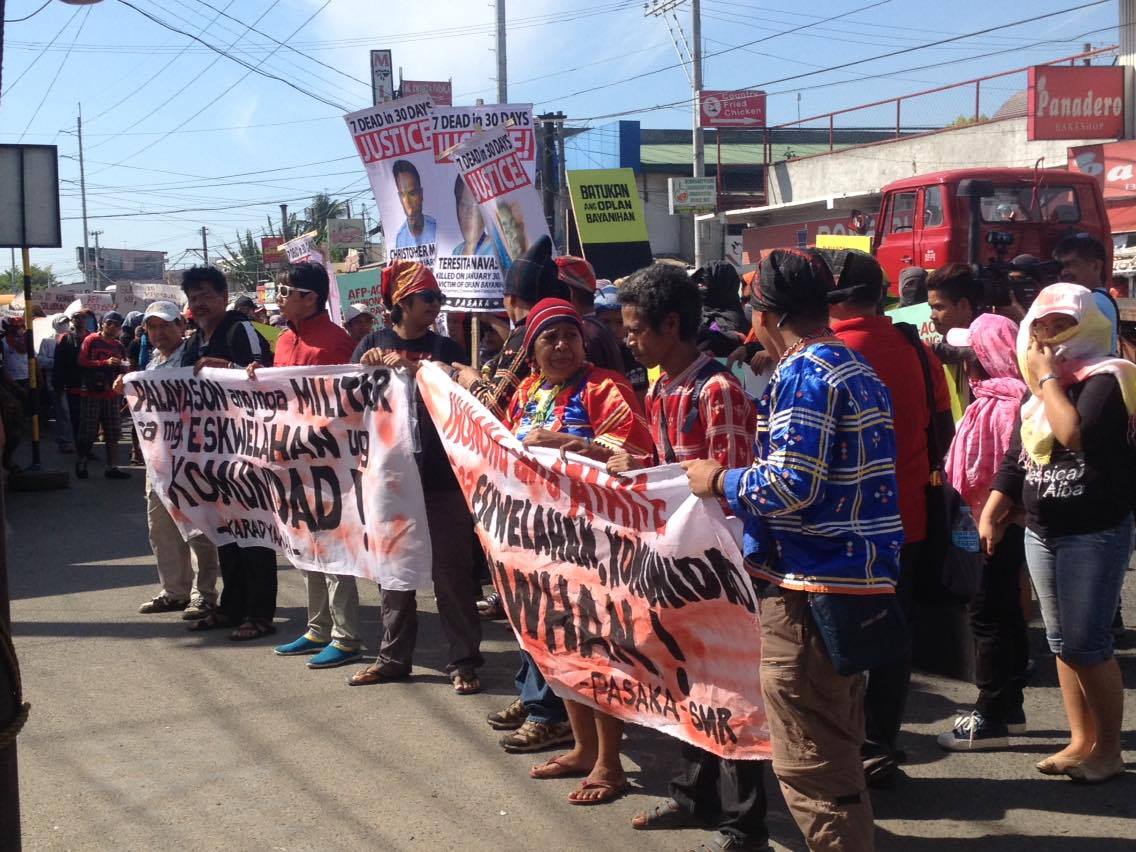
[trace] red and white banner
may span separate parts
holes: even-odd
[[[491,573],[514,632],[557,694],[586,704],[613,716],[656,729],[726,758],[770,758],[768,731],[759,683],[760,635],[754,592],[736,539],[716,501],[693,498],[682,470],[675,464],[619,478],[578,457],[525,449],[484,407],[433,364],[421,365],[417,385],[456,473],[489,559]]]
[[[1115,138],[1123,135],[1125,114],[1124,97],[1124,69],[1120,67],[1052,66],[1036,66],[1029,69],[1028,81],[1027,134],[1029,140]]]
[[[766,127],[766,93],[759,91],[737,90],[739,91],[702,90],[699,94],[699,126],[703,128],[734,128],[751,129]]]
[[[402,80],[399,91],[402,98],[420,95],[428,96],[435,105],[442,106],[451,106],[453,101],[452,86],[452,81],[424,81]]]
[[[549,235],[541,198],[536,191],[534,182],[508,129],[482,131],[471,136],[453,150],[452,157],[466,186],[477,203],[488,231],[495,241],[502,274],[542,235]]]
[[[261,369],[252,383],[243,370],[204,369],[195,377],[191,369],[135,372],[125,376],[125,392],[153,486],[184,536],[203,535],[217,544],[270,547],[285,554],[294,566],[306,570],[359,576],[379,582],[383,588],[405,590],[430,586],[431,547],[411,425],[412,389],[406,373],[354,366]]]
[[[269,269],[277,269],[284,265],[285,259],[280,247],[284,242],[284,237],[267,236],[261,238],[261,242],[262,260],[265,267]]]

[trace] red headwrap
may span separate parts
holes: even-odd
[[[547,298],[537,303],[529,314],[525,322],[525,332],[523,344],[526,354],[531,358],[537,337],[550,326],[560,322],[568,322],[573,324],[582,331],[582,320],[579,313],[570,302],[561,299]]]
[[[431,270],[420,263],[396,259],[381,271],[381,294],[384,305],[389,310],[404,299],[415,293],[441,290]]]
[[[597,281],[594,269],[590,263],[582,258],[569,255],[555,257],[555,262],[558,268],[558,274],[561,281],[584,290],[589,293],[595,293],[597,286]]]

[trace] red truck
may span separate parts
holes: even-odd
[[[1007,261],[1024,252],[1048,260],[1057,242],[1071,234],[1086,233],[1102,241],[1108,253],[1107,269],[1112,267],[1112,246],[1108,217],[1100,186],[1093,176],[1055,169],[994,168],[945,171],[911,177],[884,186],[872,246],[889,279],[894,293],[898,294],[899,273],[908,266],[921,266],[929,270],[954,262],[967,262],[982,265]]]

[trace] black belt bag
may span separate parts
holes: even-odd
[[[853,594],[809,593],[810,611],[837,673],[846,676],[869,670],[901,659],[909,652],[910,636],[905,616],[895,594]]]

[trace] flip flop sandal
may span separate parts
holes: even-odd
[[[375,669],[368,668],[355,673],[345,680],[348,686],[359,686],[376,685],[382,683],[410,680],[410,672],[402,675],[394,675]]]
[[[229,636],[230,641],[240,642],[243,641],[251,641],[275,634],[277,629],[271,624],[267,624],[256,621],[246,621],[236,628]]]
[[[215,612],[211,612],[203,618],[195,621],[190,624],[187,629],[192,632],[199,632],[230,627],[232,626],[228,621]]]
[[[483,690],[479,679],[476,674],[455,672],[451,677],[453,685],[454,692],[459,695],[467,695],[479,693]]]
[[[632,821],[632,827],[637,830],[663,830],[702,827],[705,823],[693,814],[679,807],[670,807],[674,800],[664,800],[648,810],[636,814]],[[642,824],[635,822],[642,817]]]
[[[561,778],[586,777],[587,772],[560,762],[564,754],[552,758],[544,763],[530,768],[530,777],[537,780],[545,780]],[[542,770],[552,770],[547,774],[536,774]]]
[[[630,783],[626,780],[620,784],[613,784],[602,781],[584,781],[577,789],[567,797],[570,804],[584,806],[607,804],[623,796],[630,788]],[[578,798],[578,794],[590,790],[601,791],[601,795],[593,798]]]

